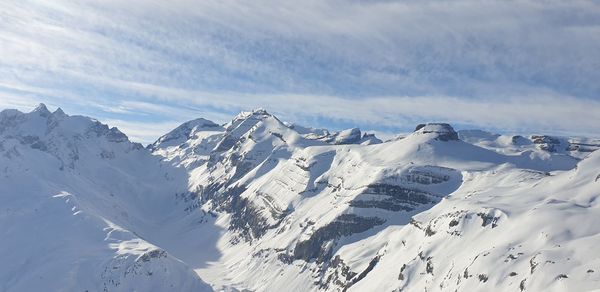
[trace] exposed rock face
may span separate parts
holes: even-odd
[[[561,143],[561,141],[557,138],[551,136],[545,135],[533,135],[532,134],[531,139],[535,145],[536,144],[541,150],[544,150],[550,152],[556,152]]]
[[[459,140],[458,134],[449,124],[445,123],[429,123],[425,124],[419,124],[415,129],[414,134],[425,134],[434,135],[436,140],[445,141],[454,141]]]
[[[383,224],[386,221],[377,217],[362,217],[352,214],[342,214],[332,222],[314,232],[308,240],[302,241],[297,243],[294,249],[294,258],[309,261],[315,260],[318,262],[322,262],[330,260],[332,255],[336,240],[343,236],[348,236],[356,233],[360,233],[368,230],[375,226]]]
[[[401,174],[383,178],[378,181],[363,187],[349,204],[352,208],[337,217],[330,223],[315,229],[309,233],[309,238],[296,243],[292,255],[279,255],[280,259],[287,263],[291,263],[295,259],[311,263],[314,262],[320,265],[318,280],[319,286],[325,289],[348,288],[360,281],[377,265],[380,255],[373,257],[364,270],[353,271],[345,264],[343,260],[335,255],[339,248],[339,244],[344,238],[365,232],[386,224],[390,217],[407,215],[427,208],[440,201],[445,194],[435,190],[441,185],[445,185],[445,192],[452,191],[457,185],[448,184],[451,180],[455,180],[461,176],[456,170],[431,166],[408,167]],[[340,193],[352,193],[351,189],[339,189]],[[312,222],[307,222],[306,230],[312,230],[311,226]]]
[[[351,202],[349,206],[360,208],[376,208],[394,211],[413,211],[417,206],[436,202],[432,199],[432,195],[426,192],[414,189],[410,189],[405,187],[386,184],[372,184],[367,187],[363,194],[370,195],[368,199],[363,199],[361,195]]]
[[[564,137],[557,137],[546,135],[532,135],[530,138],[533,143],[538,149],[553,153],[576,152],[592,152],[600,148],[600,141],[596,139],[574,138],[569,139]]]
[[[273,228],[261,214],[261,210],[253,205],[252,202],[245,198],[239,196],[245,191],[245,187],[236,187],[227,191],[225,195],[216,200],[222,202],[218,205],[221,210],[231,214],[231,220],[229,229],[238,233],[242,239],[248,242],[259,238],[265,234],[268,229]]]
[[[110,142],[122,143],[123,142],[130,142],[127,136],[115,127],[110,128],[106,125],[99,122],[94,122],[89,128],[87,133],[91,135],[94,134],[98,137],[103,136]]]

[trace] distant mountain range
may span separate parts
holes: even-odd
[[[241,113],[224,126],[202,118],[186,122],[146,147],[130,141],[124,133],[85,116],[69,116],[59,109],[51,113],[42,103],[30,114],[11,109],[0,112],[0,259],[0,291],[456,291],[584,291],[600,289],[600,201],[600,139],[541,135],[521,136],[499,135],[479,130],[455,131],[450,124],[432,123],[417,125],[413,133],[385,142],[356,128],[335,132],[286,123],[262,109]]]

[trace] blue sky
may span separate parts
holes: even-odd
[[[0,108],[32,109],[40,101],[51,107],[62,107],[67,113],[88,115],[120,128],[135,141],[150,142],[185,120],[201,117],[224,123],[239,111],[262,107],[288,121],[316,127],[339,129],[356,126],[388,136],[413,129],[415,124],[430,121],[448,121],[460,129],[478,128],[511,133],[545,133],[600,136],[600,4],[596,1],[320,1],[213,1],[209,0],[139,1],[75,1],[57,0],[49,1],[5,0],[0,3]]]

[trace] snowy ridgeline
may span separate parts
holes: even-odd
[[[66,115],[61,109],[51,113],[42,105],[29,114],[7,109],[0,113],[0,254],[0,291],[208,291],[212,290],[295,291],[581,291],[600,289],[600,226],[593,221],[600,217],[600,151],[600,140],[539,135],[509,136],[474,130],[456,132],[449,124],[420,124],[412,134],[384,142],[357,129],[334,132],[285,123],[263,110],[242,113],[223,126],[201,118],[187,122],[147,147],[129,141],[123,133],[86,117]]]

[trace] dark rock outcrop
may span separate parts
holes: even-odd
[[[557,138],[545,135],[532,135],[531,138],[532,142],[537,145],[539,149],[544,150],[550,152],[555,152],[557,151],[557,147],[561,144],[561,141]]]
[[[333,254],[333,243],[343,236],[348,236],[357,233],[361,233],[385,222],[383,219],[376,217],[363,217],[352,214],[342,214],[330,223],[318,229],[312,234],[308,240],[297,243],[294,250],[294,258],[308,261],[315,260],[318,262],[328,261]]]
[[[363,199],[362,196],[359,196],[349,204],[353,207],[364,208],[378,208],[393,211],[413,211],[417,206],[434,202],[432,195],[426,192],[414,189],[411,189],[400,186],[385,184],[372,184],[367,187],[363,193],[367,195],[375,195],[368,199]]]
[[[459,140],[458,134],[452,127],[452,126],[446,123],[429,123],[425,124],[419,124],[415,129],[414,134],[434,134],[436,140],[445,141],[454,141]]]

